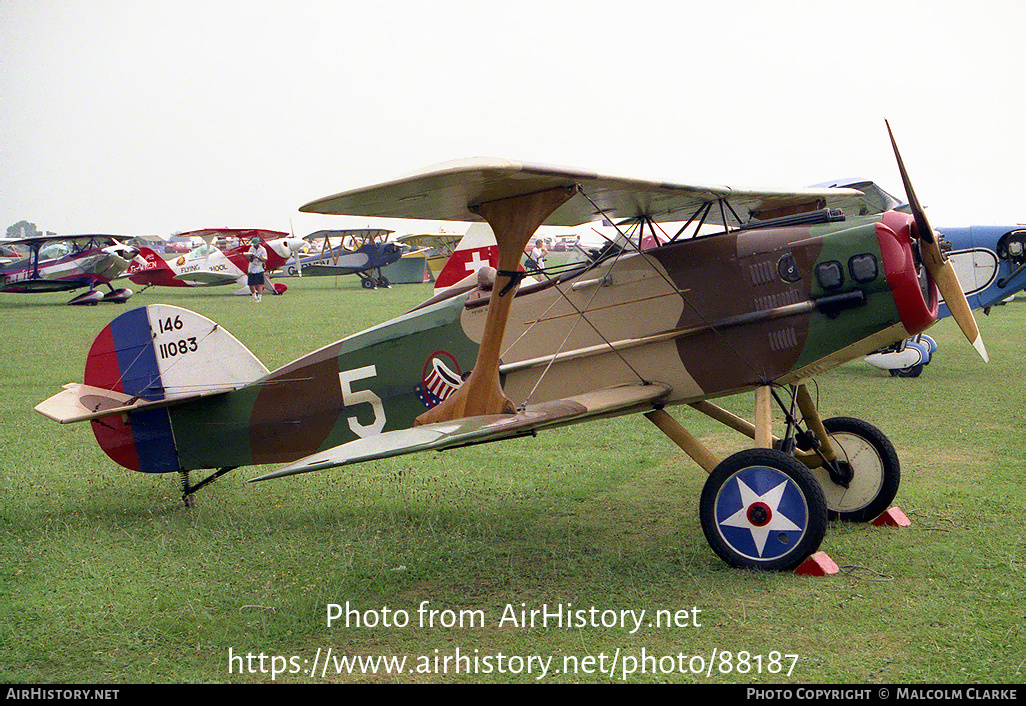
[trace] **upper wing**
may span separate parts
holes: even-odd
[[[380,240],[386,240],[388,236],[395,231],[377,228],[360,228],[358,229],[324,230],[319,230],[311,233],[303,238],[307,240],[312,240],[322,238],[330,238],[339,237],[343,239],[347,237],[351,237],[361,242],[368,240],[374,242]]]
[[[359,439],[310,456],[251,481],[257,481],[433,449],[437,450],[504,439],[530,433],[539,428],[570,424],[604,415],[617,414],[650,407],[670,391],[670,387],[660,384],[639,384],[614,387],[526,407],[517,413],[477,416],[401,429]]]
[[[433,234],[410,234],[397,237],[396,241],[405,245],[410,245],[414,247],[425,247],[432,248],[440,254],[447,255],[452,253],[463,237],[461,234],[447,234],[443,233]]]
[[[319,199],[302,206],[299,211],[314,213],[435,220],[480,221],[472,210],[475,205],[554,188],[580,186],[588,198],[575,197],[558,209],[545,221],[546,225],[575,226],[595,220],[597,208],[605,216],[617,219],[647,217],[657,221],[685,221],[703,204],[726,197],[741,220],[757,219],[760,213],[776,213],[783,209],[841,208],[849,212],[861,212],[865,207],[863,194],[859,190],[840,188],[812,188],[793,190],[747,190],[721,186],[689,185],[603,175],[592,172],[552,166],[479,158],[448,163],[388,182]],[[722,222],[718,209],[712,209],[706,222]]]
[[[203,229],[181,233],[177,235],[186,238],[199,237],[209,242],[219,237],[242,239],[247,240],[255,236],[265,240],[272,240],[284,237],[289,237],[289,233],[264,229],[244,229],[222,228],[214,228],[212,229]]]
[[[21,244],[31,245],[57,241],[94,241],[106,243],[115,243],[121,241],[127,241],[132,236],[118,236],[106,234],[80,234],[78,235],[51,235],[31,236],[23,238],[10,239],[4,238],[3,242],[10,245]]]

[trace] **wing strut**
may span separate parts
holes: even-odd
[[[499,375],[499,366],[502,341],[515,292],[497,284],[492,290],[484,331],[474,368],[466,382],[452,395],[443,402],[417,418],[416,423],[423,424],[453,420],[476,415],[515,413],[516,405],[503,393]],[[498,275],[516,278],[521,256],[531,237],[548,217],[577,193],[577,186],[552,188],[533,193],[472,205],[471,209],[488,222],[494,233],[498,248]]]

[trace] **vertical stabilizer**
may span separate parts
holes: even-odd
[[[267,374],[267,370],[246,347],[220,326],[207,318],[182,308],[158,304],[132,310],[119,316],[103,329],[94,341],[87,358],[84,384],[152,401],[190,398],[203,394],[240,387]],[[91,422],[97,440],[108,456],[124,467],[145,472],[167,472],[180,470],[168,408],[158,408],[98,419]]]
[[[472,281],[481,267],[485,266],[498,267],[498,248],[491,227],[486,223],[474,223],[470,227],[436,278],[434,290],[436,294],[467,281]]]
[[[174,282],[175,272],[158,253],[148,247],[140,247],[137,257],[132,260],[126,272],[126,276],[134,283],[149,286],[156,285],[171,286],[184,284]]]

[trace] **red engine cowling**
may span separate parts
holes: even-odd
[[[911,336],[925,330],[937,320],[939,296],[936,286],[916,252],[917,242],[912,237],[914,218],[910,215],[894,211],[883,214],[882,220],[877,226],[877,237],[883,257],[885,273],[903,324]]]

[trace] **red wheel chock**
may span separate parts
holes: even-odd
[[[820,551],[814,553],[794,570],[795,575],[820,576],[831,575],[836,573],[840,570],[837,564],[824,552]]]
[[[894,507],[884,512],[871,522],[873,526],[898,526],[902,527],[911,525],[911,521],[907,517],[900,508]]]
[[[832,575],[839,572],[839,566],[824,552],[820,551],[813,554],[798,566],[794,571],[795,575],[818,576]],[[875,526],[896,526],[901,527],[910,526],[911,522],[900,508],[892,507],[873,520],[871,524]]]

